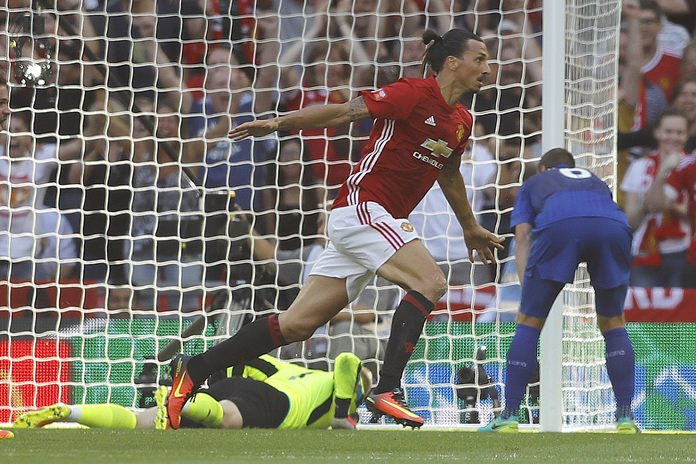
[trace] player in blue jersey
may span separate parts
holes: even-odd
[[[617,431],[623,433],[637,433],[638,429],[633,420],[631,402],[634,394],[635,360],[634,349],[626,331],[623,310],[630,274],[632,233],[624,214],[613,200],[610,189],[603,181],[586,169],[576,167],[572,154],[559,148],[546,152],[539,162],[539,173],[524,183],[519,192],[510,224],[515,229],[517,270],[522,289],[521,302],[517,320],[518,325],[507,355],[505,407],[500,417],[478,430],[488,432],[518,431],[518,413],[527,384],[537,365],[537,347],[541,330],[555,300],[565,284],[573,281],[576,269],[581,262],[586,262],[595,294],[599,328],[606,342],[606,365],[617,403]]]

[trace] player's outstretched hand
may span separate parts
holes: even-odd
[[[469,253],[469,258],[472,263],[474,262],[474,252],[476,252],[484,264],[495,263],[496,261],[494,253],[494,249],[504,249],[502,243],[505,239],[495,235],[478,224],[465,232],[465,240]]]
[[[276,131],[278,128],[278,123],[274,118],[269,120],[258,120],[242,124],[229,131],[228,137],[236,141],[238,141],[250,136],[255,137],[259,137],[264,136]]]
[[[331,428],[336,429],[353,430],[357,429],[357,421],[353,418],[349,416],[345,418],[338,418],[334,417],[332,420]]]

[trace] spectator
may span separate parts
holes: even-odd
[[[618,147],[620,151],[617,157],[617,172],[619,180],[623,178],[630,162],[632,157],[641,155],[634,150],[622,151],[625,149],[643,144],[636,135],[644,134],[652,139],[652,128],[662,112],[667,106],[667,99],[664,91],[658,85],[651,82],[644,76],[641,70],[644,60],[640,0],[623,0],[622,15],[622,24],[619,47],[619,78]],[[625,202],[623,191],[618,191],[617,202],[623,206]],[[621,135],[637,131],[643,131],[627,136]]]
[[[696,288],[696,154],[691,154],[682,160],[674,170],[669,175],[665,183],[666,208],[675,210],[685,214],[688,218],[691,229],[690,241],[682,276],[681,286],[687,288]],[[682,201],[685,197],[686,201]]]
[[[125,114],[125,108],[109,97],[109,101],[99,99],[91,109],[94,115],[85,131],[86,134],[95,134],[93,143],[87,145],[82,163],[70,166],[69,183],[83,185],[84,193],[81,208],[83,215],[80,232],[83,242],[83,262],[85,266],[83,277],[107,282],[114,285],[122,285],[127,283],[127,270],[124,241],[130,230],[132,190],[129,185],[132,174],[132,154],[130,122],[126,116],[112,116],[116,113]]]
[[[425,51],[425,47],[422,41],[409,38],[404,38],[401,45],[402,45],[401,55],[399,61],[401,65],[401,77],[423,77],[425,71],[423,68],[421,61]]]
[[[522,181],[533,174],[534,170],[527,166],[527,161],[531,156],[532,149],[527,146],[523,137],[510,137],[501,140],[496,150],[498,156],[497,171],[494,175],[494,187],[484,190],[483,204],[481,206],[481,224],[489,230],[502,236],[511,235],[510,220],[514,203]],[[503,248],[498,250],[497,254],[499,262],[505,264],[510,253],[512,244],[512,240],[505,240]],[[494,265],[489,267],[489,273],[499,282],[502,276]]]
[[[271,232],[270,215],[262,213],[272,211],[271,194],[267,184],[269,164],[268,156],[275,147],[275,141],[270,139],[251,141],[232,142],[224,136],[230,128],[253,119],[251,113],[267,114],[271,109],[273,102],[266,90],[276,71],[273,66],[262,68],[253,84],[240,66],[236,54],[223,45],[211,50],[207,57],[211,67],[206,76],[204,99],[195,102],[190,115],[203,115],[204,117],[188,118],[194,139],[187,143],[183,154],[187,162],[197,165],[199,181],[211,192],[233,190],[236,195],[235,202],[243,211],[254,212],[254,228],[263,234]],[[258,45],[258,53],[262,62],[273,62],[277,60],[278,41],[268,40]],[[277,24],[272,21],[260,21],[264,28],[269,28],[270,36]]]
[[[307,38],[311,43],[302,72],[297,66],[302,60],[304,43],[298,43],[281,57],[281,87],[288,90],[281,94],[280,107],[286,112],[315,105],[330,103],[342,103],[350,99],[352,90],[366,84],[368,72],[372,69],[367,63],[367,55],[359,41],[341,41],[327,40],[325,36],[329,23],[326,14],[315,23]],[[337,187],[348,177],[351,169],[351,142],[348,137],[349,124],[340,127],[321,129],[307,129],[297,132],[304,140],[309,162],[312,167],[314,178],[327,187],[330,199],[335,195]],[[334,18],[343,34],[352,34],[344,15],[338,13]],[[362,63],[362,72],[354,72],[353,62]],[[301,82],[301,87],[297,87],[297,82]]]
[[[180,5],[170,0],[141,0],[137,1],[125,0],[111,0],[106,6],[103,14],[91,14],[97,36],[107,38],[102,53],[108,65],[108,87],[118,93],[126,107],[130,108],[134,96],[144,94],[152,97],[154,92],[160,93],[162,89],[170,89],[164,94],[171,99],[170,104],[176,108],[190,108],[189,95],[177,92],[181,87],[182,78],[178,73],[178,59],[181,55],[181,30]],[[183,97],[185,101],[178,101]]]
[[[245,109],[251,105],[253,98],[253,93],[245,90],[252,88],[252,82],[242,70],[238,54],[234,52],[230,46],[225,43],[213,49],[209,50],[206,56],[206,72],[203,83],[205,89],[198,98],[194,98],[188,115],[184,115],[187,121],[188,137],[198,137],[205,133],[206,129],[218,122],[221,114],[214,111],[212,100],[215,95],[216,80],[212,78],[217,74],[223,74],[217,82],[236,83],[235,88],[244,89],[243,93],[240,99],[240,106]]]
[[[324,240],[319,239],[319,227],[320,217],[323,213],[321,188],[313,179],[311,170],[305,169],[301,138],[289,138],[280,142],[276,175],[269,182],[276,186],[274,204],[275,219],[274,221],[279,250],[286,251],[305,249],[314,244],[320,244]]]
[[[668,19],[675,24],[679,25],[685,29],[688,35],[696,29],[696,8],[691,0],[658,0],[659,3]]]
[[[675,1],[671,0],[658,0],[659,5],[663,11],[663,15],[661,23],[661,30],[658,36],[658,41],[663,48],[678,56],[682,56],[684,49],[691,39],[691,35],[690,31],[694,28],[688,25],[693,22],[693,16],[691,13],[692,6],[688,5],[688,2],[680,0]],[[680,3],[685,10],[675,6]]]
[[[225,43],[229,43],[229,33],[226,37],[223,28],[223,19],[221,15],[220,1],[211,2],[212,10],[206,14],[206,5],[194,0],[181,2],[182,40],[181,60],[183,80],[188,88],[197,87],[203,82],[206,70],[205,63],[205,58],[208,53]]]
[[[277,2],[277,6],[276,10],[279,18],[278,32],[278,36],[282,45],[282,51],[281,56],[284,56],[290,48],[294,48],[311,36],[308,32],[313,30],[316,26],[317,21],[323,21],[329,10],[330,0],[313,0],[309,2],[305,0],[285,0],[287,1]],[[270,2],[259,2],[267,5],[266,11],[270,11],[271,7]]]
[[[654,125],[668,103],[667,93],[659,84],[645,74],[644,63],[648,60],[643,28],[652,26],[642,24],[644,14],[647,22],[656,14],[651,11],[644,13],[640,8],[638,0],[624,0],[624,15],[620,41],[619,61],[620,93],[619,99],[620,105],[620,126],[626,130],[637,130]],[[621,104],[625,108],[621,112]]]
[[[96,93],[93,89],[95,85],[102,83],[96,76],[87,73],[87,69],[92,69],[82,62],[83,52],[91,42],[87,40],[83,41],[65,37],[68,33],[59,26],[57,18],[51,14],[45,14],[45,29],[47,34],[55,34],[55,43],[47,45],[55,47],[57,62],[57,70],[54,85],[17,87],[13,92],[12,105],[16,108],[31,108],[36,110],[33,123],[33,131],[42,141],[55,143],[59,136],[73,136],[82,132],[82,116],[95,100]],[[62,22],[67,19],[61,16]]]
[[[136,305],[134,299],[134,293],[132,287],[125,285],[120,285],[118,286],[109,286],[106,288],[105,303],[106,308],[110,315],[113,316],[119,314],[126,316],[130,314],[132,309],[136,309]]]
[[[692,75],[682,80],[676,89],[676,95],[674,107],[686,116],[688,124],[688,137],[685,148],[690,153],[696,150],[696,75]]]
[[[9,133],[3,137],[2,154],[0,158],[0,234],[0,278],[26,280],[58,280],[67,278],[73,275],[76,249],[69,223],[53,208],[44,207],[44,197],[46,193],[46,184],[57,163],[57,152],[55,144],[36,145],[35,139],[31,132],[31,114],[27,111],[15,111],[9,119]],[[0,118],[7,119],[7,84],[3,79],[0,83]]]
[[[687,138],[687,119],[676,110],[667,110],[662,115],[654,132],[658,145],[657,150],[648,155],[631,163],[621,183],[621,189],[625,194],[625,209],[629,224],[634,229],[633,248],[633,264],[631,270],[631,285],[643,287],[675,287],[681,284],[685,252],[689,245],[689,225],[676,208],[663,208],[662,195],[665,180],[672,170],[685,155],[684,148]]]
[[[640,9],[640,30],[642,49],[643,54],[641,71],[648,81],[660,86],[665,93],[668,103],[672,101],[674,88],[680,78],[680,72],[679,67],[681,59],[679,55],[665,49],[658,40],[658,36],[662,28],[663,12],[656,0],[641,0]]]
[[[681,67],[680,72],[684,79],[691,77],[696,76],[696,40],[693,40],[684,48],[681,63]]]
[[[314,181],[311,170],[305,167],[302,140],[295,137],[281,138],[276,167],[269,181],[269,185],[275,185],[273,196],[272,232],[268,237],[275,249],[275,256],[268,257],[277,261],[278,271],[276,275],[276,281],[281,288],[279,293],[281,310],[287,308],[297,294],[310,257],[324,247],[323,223],[325,218],[323,202],[323,188]]]
[[[199,173],[200,182],[210,191],[233,190],[236,194],[236,202],[244,211],[260,213],[271,211],[270,194],[268,187],[268,156],[275,144],[271,139],[256,141],[246,140],[238,142],[233,142],[224,137],[231,125],[236,125],[253,120],[251,104],[253,100],[244,97],[250,90],[239,85],[244,83],[244,79],[236,79],[238,71],[233,72],[229,79],[225,73],[216,72],[210,75],[207,84],[207,96],[210,100],[213,122],[208,128],[204,137],[208,149],[203,151],[191,148],[200,144],[191,145],[185,150],[192,155],[187,158],[194,162],[204,161],[203,169]],[[262,234],[270,231],[269,218],[260,216],[258,229]],[[228,115],[236,115],[231,122]]]
[[[202,268],[190,262],[201,260],[199,247],[182,247],[183,240],[201,231],[197,192],[188,185],[181,170],[182,147],[180,132],[181,127],[179,115],[165,102],[161,102],[157,109],[156,130],[155,139],[140,121],[146,116],[134,117],[133,194],[131,232],[131,240],[126,243],[126,253],[132,261],[131,283],[151,296],[157,297],[159,292],[151,290],[167,287],[175,289],[175,293],[183,292],[184,300],[170,305],[184,309],[198,308],[198,296],[191,291],[191,287],[199,287],[202,279]],[[149,306],[156,307],[155,301],[150,300]],[[168,144],[170,149],[165,149],[164,144]]]
[[[384,51],[380,49],[380,43],[378,34],[383,36],[387,34],[386,21],[388,21],[385,9],[389,2],[379,2],[375,0],[357,0],[350,2],[343,0],[338,3],[339,14],[347,14],[342,19],[350,22],[347,23],[355,39],[354,46],[358,46],[362,48],[369,59],[374,61],[383,55]],[[376,16],[374,12],[380,12]]]
[[[46,47],[54,51],[57,62],[53,85],[16,87],[13,92],[12,105],[16,108],[30,108],[34,111],[32,132],[38,137],[37,143],[59,143],[62,159],[79,159],[84,151],[84,140],[78,136],[89,123],[90,115],[88,111],[100,94],[95,86],[103,84],[103,78],[90,63],[89,57],[95,58],[94,52],[98,50],[98,44],[89,20],[76,13],[80,11],[79,2],[63,1],[58,4],[57,12],[43,13]],[[69,184],[68,176],[72,164],[80,161],[58,164],[50,177],[51,184],[44,199],[48,207],[58,207],[69,221],[73,230],[79,230],[82,189]]]
[[[696,148],[696,75],[685,77],[675,88],[675,98],[673,108],[679,111],[687,118],[688,124],[688,138],[685,147],[687,152],[693,152]],[[654,125],[652,125],[640,130],[631,132],[619,132],[617,143],[619,149],[631,148],[635,147],[642,148],[653,148],[657,145],[654,136]]]
[[[496,85],[487,88],[475,96],[473,106],[476,116],[476,124],[480,127],[483,134],[496,134],[503,136],[531,137],[540,132],[541,125],[540,98],[538,91],[538,85],[529,88],[527,79],[531,77],[524,74],[524,67],[521,59],[512,48],[502,49],[497,70]],[[489,151],[496,153],[495,139],[490,138]]]

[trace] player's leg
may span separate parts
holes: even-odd
[[[18,428],[39,428],[54,422],[72,422],[93,428],[116,429],[135,429],[137,421],[135,413],[122,406],[113,404],[74,405],[56,404],[43,409],[26,413],[19,417],[15,422],[14,426]]]
[[[366,398],[366,403],[373,413],[389,415],[399,423],[416,427],[420,427],[425,421],[406,407],[400,386],[403,373],[413,350],[421,335],[425,321],[439,299],[446,292],[447,284],[444,274],[423,244],[416,239],[403,245],[377,272],[380,276],[397,284],[407,291],[406,296],[402,299],[393,316],[390,335],[385,352],[384,361],[378,384],[371,395]]]
[[[221,400],[220,402],[204,391],[200,391],[190,396],[182,410],[181,417],[207,428],[241,429],[243,426],[243,419],[239,409],[233,401],[229,400]]]
[[[237,334],[203,353],[186,360],[182,357],[175,358],[172,369],[173,387],[167,402],[168,417],[173,428],[178,428],[180,412],[189,394],[211,374],[221,369],[247,361],[285,344],[309,338],[317,328],[326,323],[348,303],[348,299],[345,279],[312,275],[302,289],[290,308],[279,316],[274,314],[266,318],[259,319],[241,328]]]
[[[182,410],[182,417],[208,428],[224,428],[226,421],[234,422],[232,418],[234,411],[230,412],[231,418],[225,417],[227,413],[223,403],[231,401],[218,401],[203,390],[196,393],[189,398]],[[228,427],[231,428],[241,428],[241,417],[239,427]],[[239,415],[238,409],[235,406],[236,414]]]
[[[400,249],[378,270],[378,274],[403,288],[408,292],[395,311],[392,321],[391,331],[378,384],[375,388],[376,393],[387,392],[400,386],[402,374],[422,331],[425,321],[437,302],[447,290],[447,283],[444,275],[422,242],[414,240],[406,244]]]
[[[34,411],[27,412],[19,416],[15,421],[13,425],[16,428],[39,428],[51,423],[65,421],[70,413],[69,406],[61,403],[58,403],[45,408]]]
[[[236,376],[220,380],[207,389],[198,391],[187,403],[183,413],[187,419],[209,427],[236,429],[245,428],[262,428],[271,429],[281,427],[290,414],[291,397],[275,386],[267,383],[249,378]]]
[[[522,285],[520,306],[515,334],[508,351],[505,380],[505,407],[501,415],[480,431],[492,431],[517,430],[517,420],[520,406],[528,384],[535,372],[537,365],[537,348],[541,330],[555,300],[566,283],[573,281],[575,272],[579,263],[582,259],[583,250],[578,247],[578,242],[585,237],[587,228],[582,220],[568,219],[554,223],[535,234],[529,252]],[[516,254],[523,252],[519,242]]]
[[[362,402],[365,396],[371,388],[371,375],[368,370],[362,367],[361,361],[355,354],[348,352],[342,352],[335,359],[333,370],[334,398],[335,408],[334,417],[331,424],[332,428],[355,429],[357,422],[353,416],[357,408]]]
[[[327,322],[346,305],[348,300],[344,279],[312,275],[308,280],[289,309],[281,314],[259,319],[241,328],[236,335],[189,360],[187,370],[195,383],[200,384],[215,371],[250,360],[288,343],[305,340],[311,336],[316,329]]]
[[[537,349],[541,330],[543,326],[554,301],[565,284],[561,282],[557,282],[527,275],[522,288],[520,311],[517,318],[517,327],[507,354],[507,360],[505,378],[505,406],[501,415],[479,430],[483,432],[513,432],[518,430],[518,416],[522,400],[526,391],[529,381],[534,374],[537,364]]]
[[[612,289],[595,289],[599,328],[605,340],[606,352],[606,368],[614,392],[617,405],[616,413],[617,431],[621,433],[638,433],[639,429],[634,422],[631,404],[633,399],[635,387],[635,355],[633,346],[626,330],[623,312],[623,307],[627,290],[625,286]]]
[[[223,400],[219,403],[223,411],[223,418],[221,423],[221,427],[227,429],[241,429],[243,426],[243,417],[241,412],[237,405],[233,401],[227,400]]]
[[[631,243],[631,232],[626,226],[614,221],[604,221],[591,229],[599,231],[596,237],[592,237],[587,246],[589,251],[587,260],[588,270],[595,293],[596,310],[599,328],[605,339],[606,351],[606,367],[617,402],[617,431],[624,433],[637,433],[638,429],[633,420],[631,404],[634,395],[635,375],[635,355],[632,343],[625,328],[624,305],[629,283],[632,258],[630,249]]]
[[[166,429],[166,426],[162,427],[157,427],[158,414],[158,410],[154,407],[150,407],[136,413],[136,429],[150,429],[157,428]],[[163,424],[165,422],[160,422]]]
[[[334,394],[335,411],[331,425],[331,429],[347,429],[352,430],[357,428],[358,420],[357,408],[362,404],[366,394],[370,392],[372,385],[372,374],[370,370],[362,366],[360,359],[351,352],[343,352],[336,357],[333,372]]]

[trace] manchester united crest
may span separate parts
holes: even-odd
[[[465,135],[465,130],[464,126],[460,124],[457,128],[456,135],[458,143],[461,143]]]

